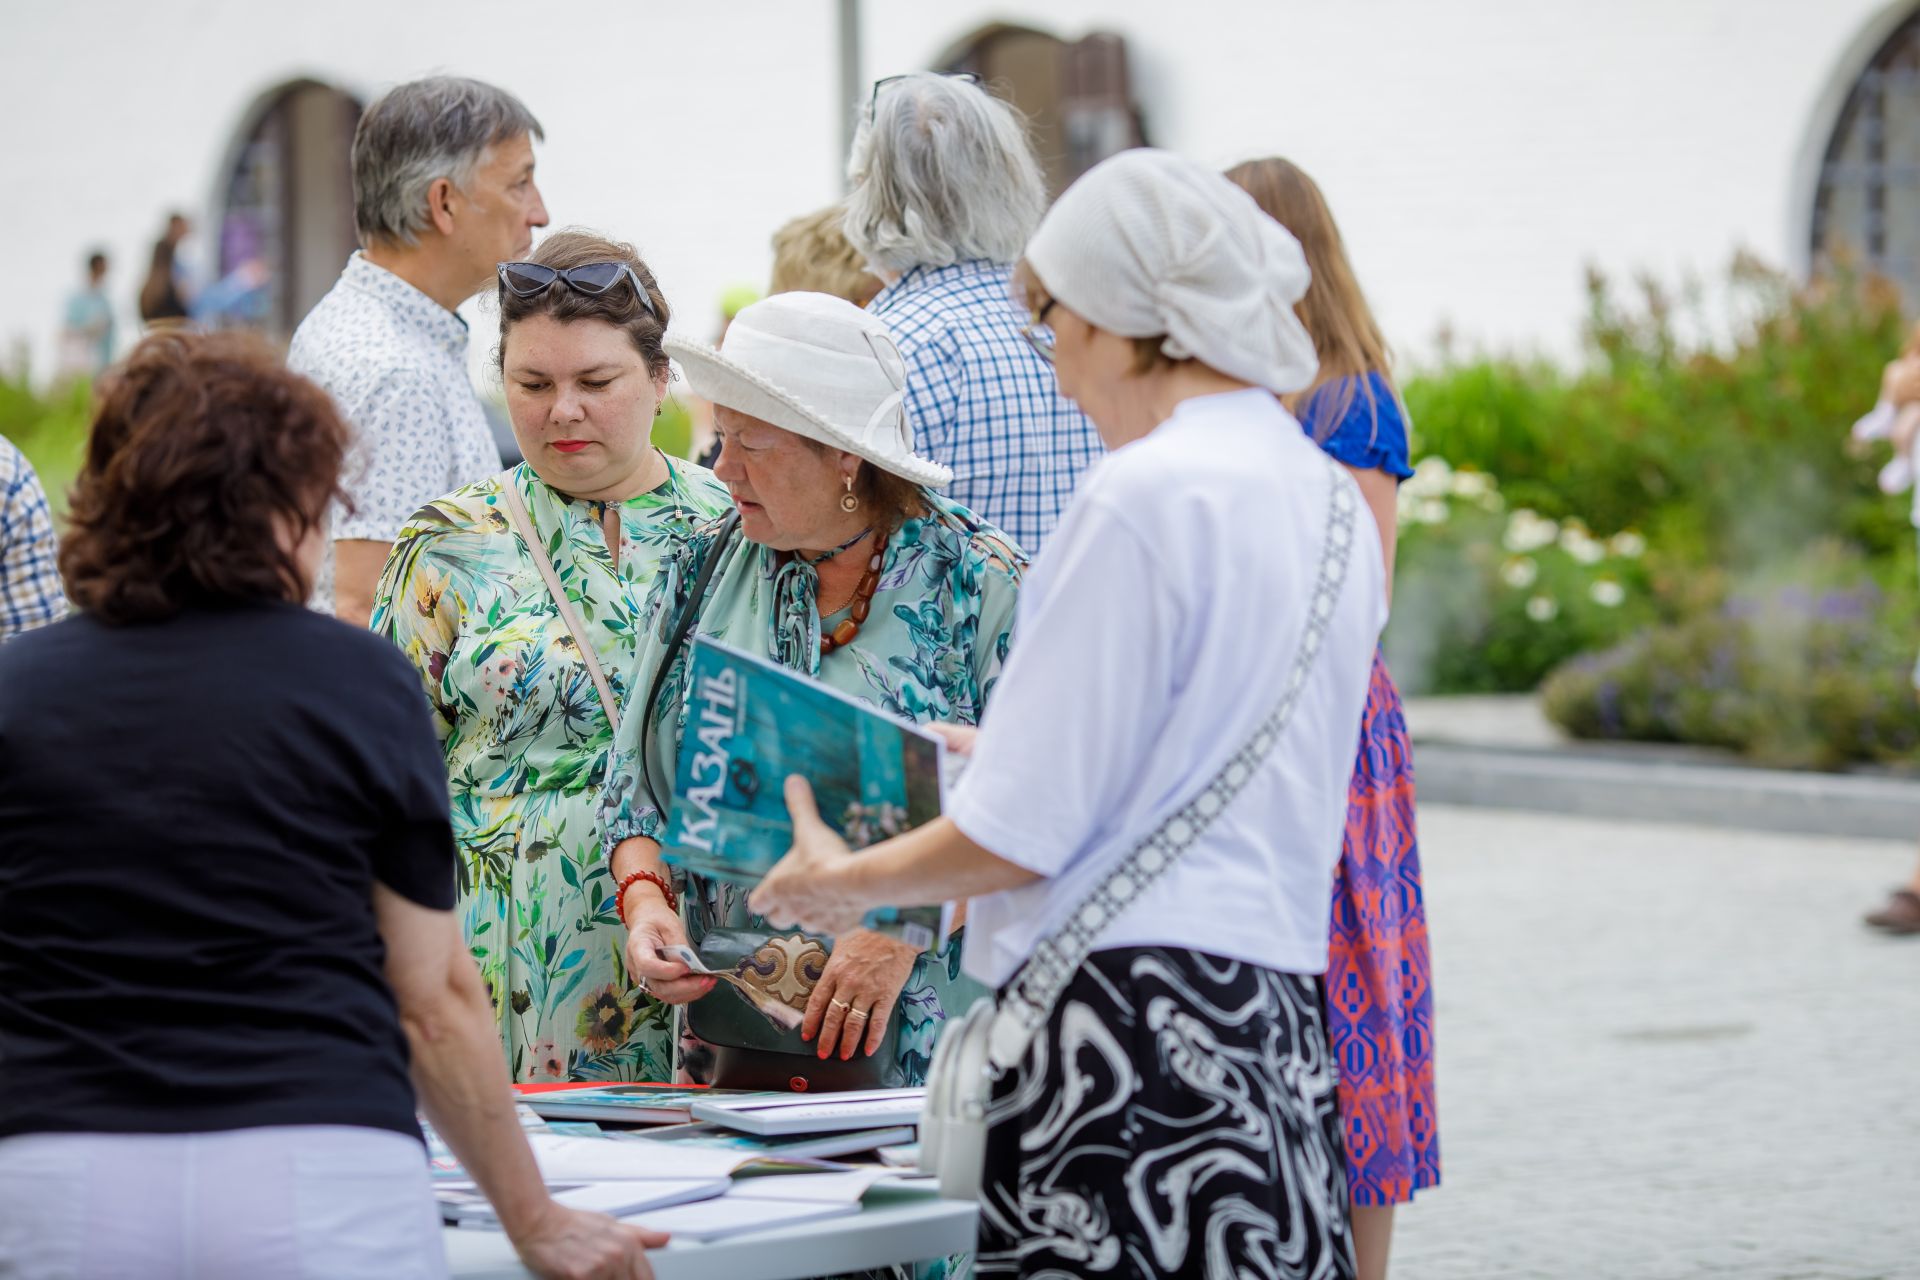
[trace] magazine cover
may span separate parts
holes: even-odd
[[[755,885],[791,847],[791,828],[783,793],[785,777],[798,772],[811,782],[822,818],[857,850],[919,825],[939,815],[944,745],[936,735],[771,662],[700,635],[692,647],[693,676],[663,852],[665,860],[704,875]],[[932,947],[943,935],[942,907],[876,911],[866,923],[918,947]]]

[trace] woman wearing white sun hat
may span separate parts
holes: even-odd
[[[998,1011],[966,1020],[929,1099],[938,1167],[954,1181],[970,1118],[985,1112],[980,1274],[1041,1275],[1352,1277],[1340,1128],[1318,979],[1328,960],[1328,901],[1374,642],[1385,615],[1382,555],[1354,483],[1302,433],[1277,396],[1311,384],[1314,346],[1292,311],[1309,279],[1300,244],[1223,176],[1164,152],[1132,150],[1100,164],[1067,190],[1042,222],[1018,271],[1037,343],[1054,353],[1061,389],[1090,415],[1111,452],[1080,490],[1029,579],[1018,618],[1020,640],[943,818],[852,856],[816,815],[804,781],[788,781],[796,847],[751,896],[767,917],[829,930],[874,906],[971,898],[965,970],[1000,990]],[[983,1107],[947,1107],[948,1083]],[[970,1052],[986,1057],[989,1072],[957,1070]]]
[[[626,959],[656,997],[677,1005],[701,999],[714,985],[655,950],[692,941],[712,968],[734,959],[722,945],[710,956],[706,941],[721,935],[790,948],[816,945],[750,920],[741,890],[693,877],[678,885],[659,861],[660,802],[668,799],[685,711],[687,642],[675,642],[674,623],[687,611],[687,633],[714,636],[914,721],[976,724],[1004,661],[1024,557],[1000,531],[931,491],[949,481],[949,470],[915,455],[904,401],[905,365],[884,324],[848,302],[821,293],[778,294],[739,312],[719,348],[667,339],[695,393],[712,402],[722,449],[714,472],[733,496],[737,514],[698,532],[655,583],[638,669],[658,675],[659,698],[624,715],[607,795],[613,870],[630,932]],[[797,1034],[783,1037],[785,1051],[683,1035],[680,1074],[698,1083],[826,1089],[921,1083],[945,1013],[963,1011],[983,988],[959,976],[956,953],[935,957],[873,932],[838,932]],[[745,1004],[719,997],[694,1012],[695,1024]],[[683,912],[668,894],[687,896]]]

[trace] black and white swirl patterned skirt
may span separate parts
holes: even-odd
[[[1174,948],[1124,948],[1095,953],[1072,979],[1020,1067],[998,1082],[990,1116],[976,1274],[983,1276],[1058,1277],[1216,1277],[1222,1280],[1350,1280],[1353,1274],[1336,1084],[1316,980]]]

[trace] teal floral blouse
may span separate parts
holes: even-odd
[[[733,534],[721,550],[694,630],[769,658],[912,721],[976,724],[1005,662],[1025,555],[1004,534],[958,505],[926,492],[927,516],[906,521],[889,539],[868,619],[850,645],[821,657],[819,637],[847,616],[846,610],[821,619],[817,611],[818,577],[811,565]],[[650,732],[651,794],[667,799],[685,718],[686,652],[676,653],[651,719],[634,706],[623,719],[613,769],[604,795],[609,843],[640,834],[657,840],[663,824],[639,778],[639,733]],[[985,989],[961,975],[958,937],[938,953],[918,957],[897,1005],[900,1063],[910,1084],[923,1084],[940,1024],[951,1009],[965,1010]],[[698,530],[663,566],[648,605],[640,668],[653,671],[718,528]],[[741,889],[691,876],[683,912],[695,947],[709,929],[768,927],[748,913]]]
[[[397,644],[419,671],[446,757],[459,864],[463,929],[492,998],[508,1061],[515,1080],[667,1080],[672,1072],[671,1014],[628,979],[600,819],[600,799],[614,736],[585,664],[521,538],[509,528],[496,476],[430,503],[401,530],[378,586],[371,626]],[[668,484],[620,504],[621,538],[617,568],[602,532],[605,504],[576,500],[548,486],[524,463],[510,473],[620,705],[638,682],[641,611],[659,567],[695,529],[731,507],[727,491],[704,468],[671,460]]]

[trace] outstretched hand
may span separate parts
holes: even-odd
[[[857,928],[872,905],[860,899],[851,881],[854,857],[844,841],[820,818],[812,790],[805,778],[795,774],[787,778],[784,793],[792,823],[794,843],[786,856],[770,871],[750,896],[750,909],[777,925],[795,924],[814,933],[839,934]]]
[[[600,1214],[568,1209],[550,1202],[535,1228],[512,1237],[514,1247],[531,1272],[545,1280],[653,1280],[653,1271],[644,1250],[664,1247],[670,1237],[665,1233],[621,1222]]]
[[[979,732],[977,727],[952,723],[932,723],[922,726],[943,740],[948,751],[962,758],[970,758]]]

